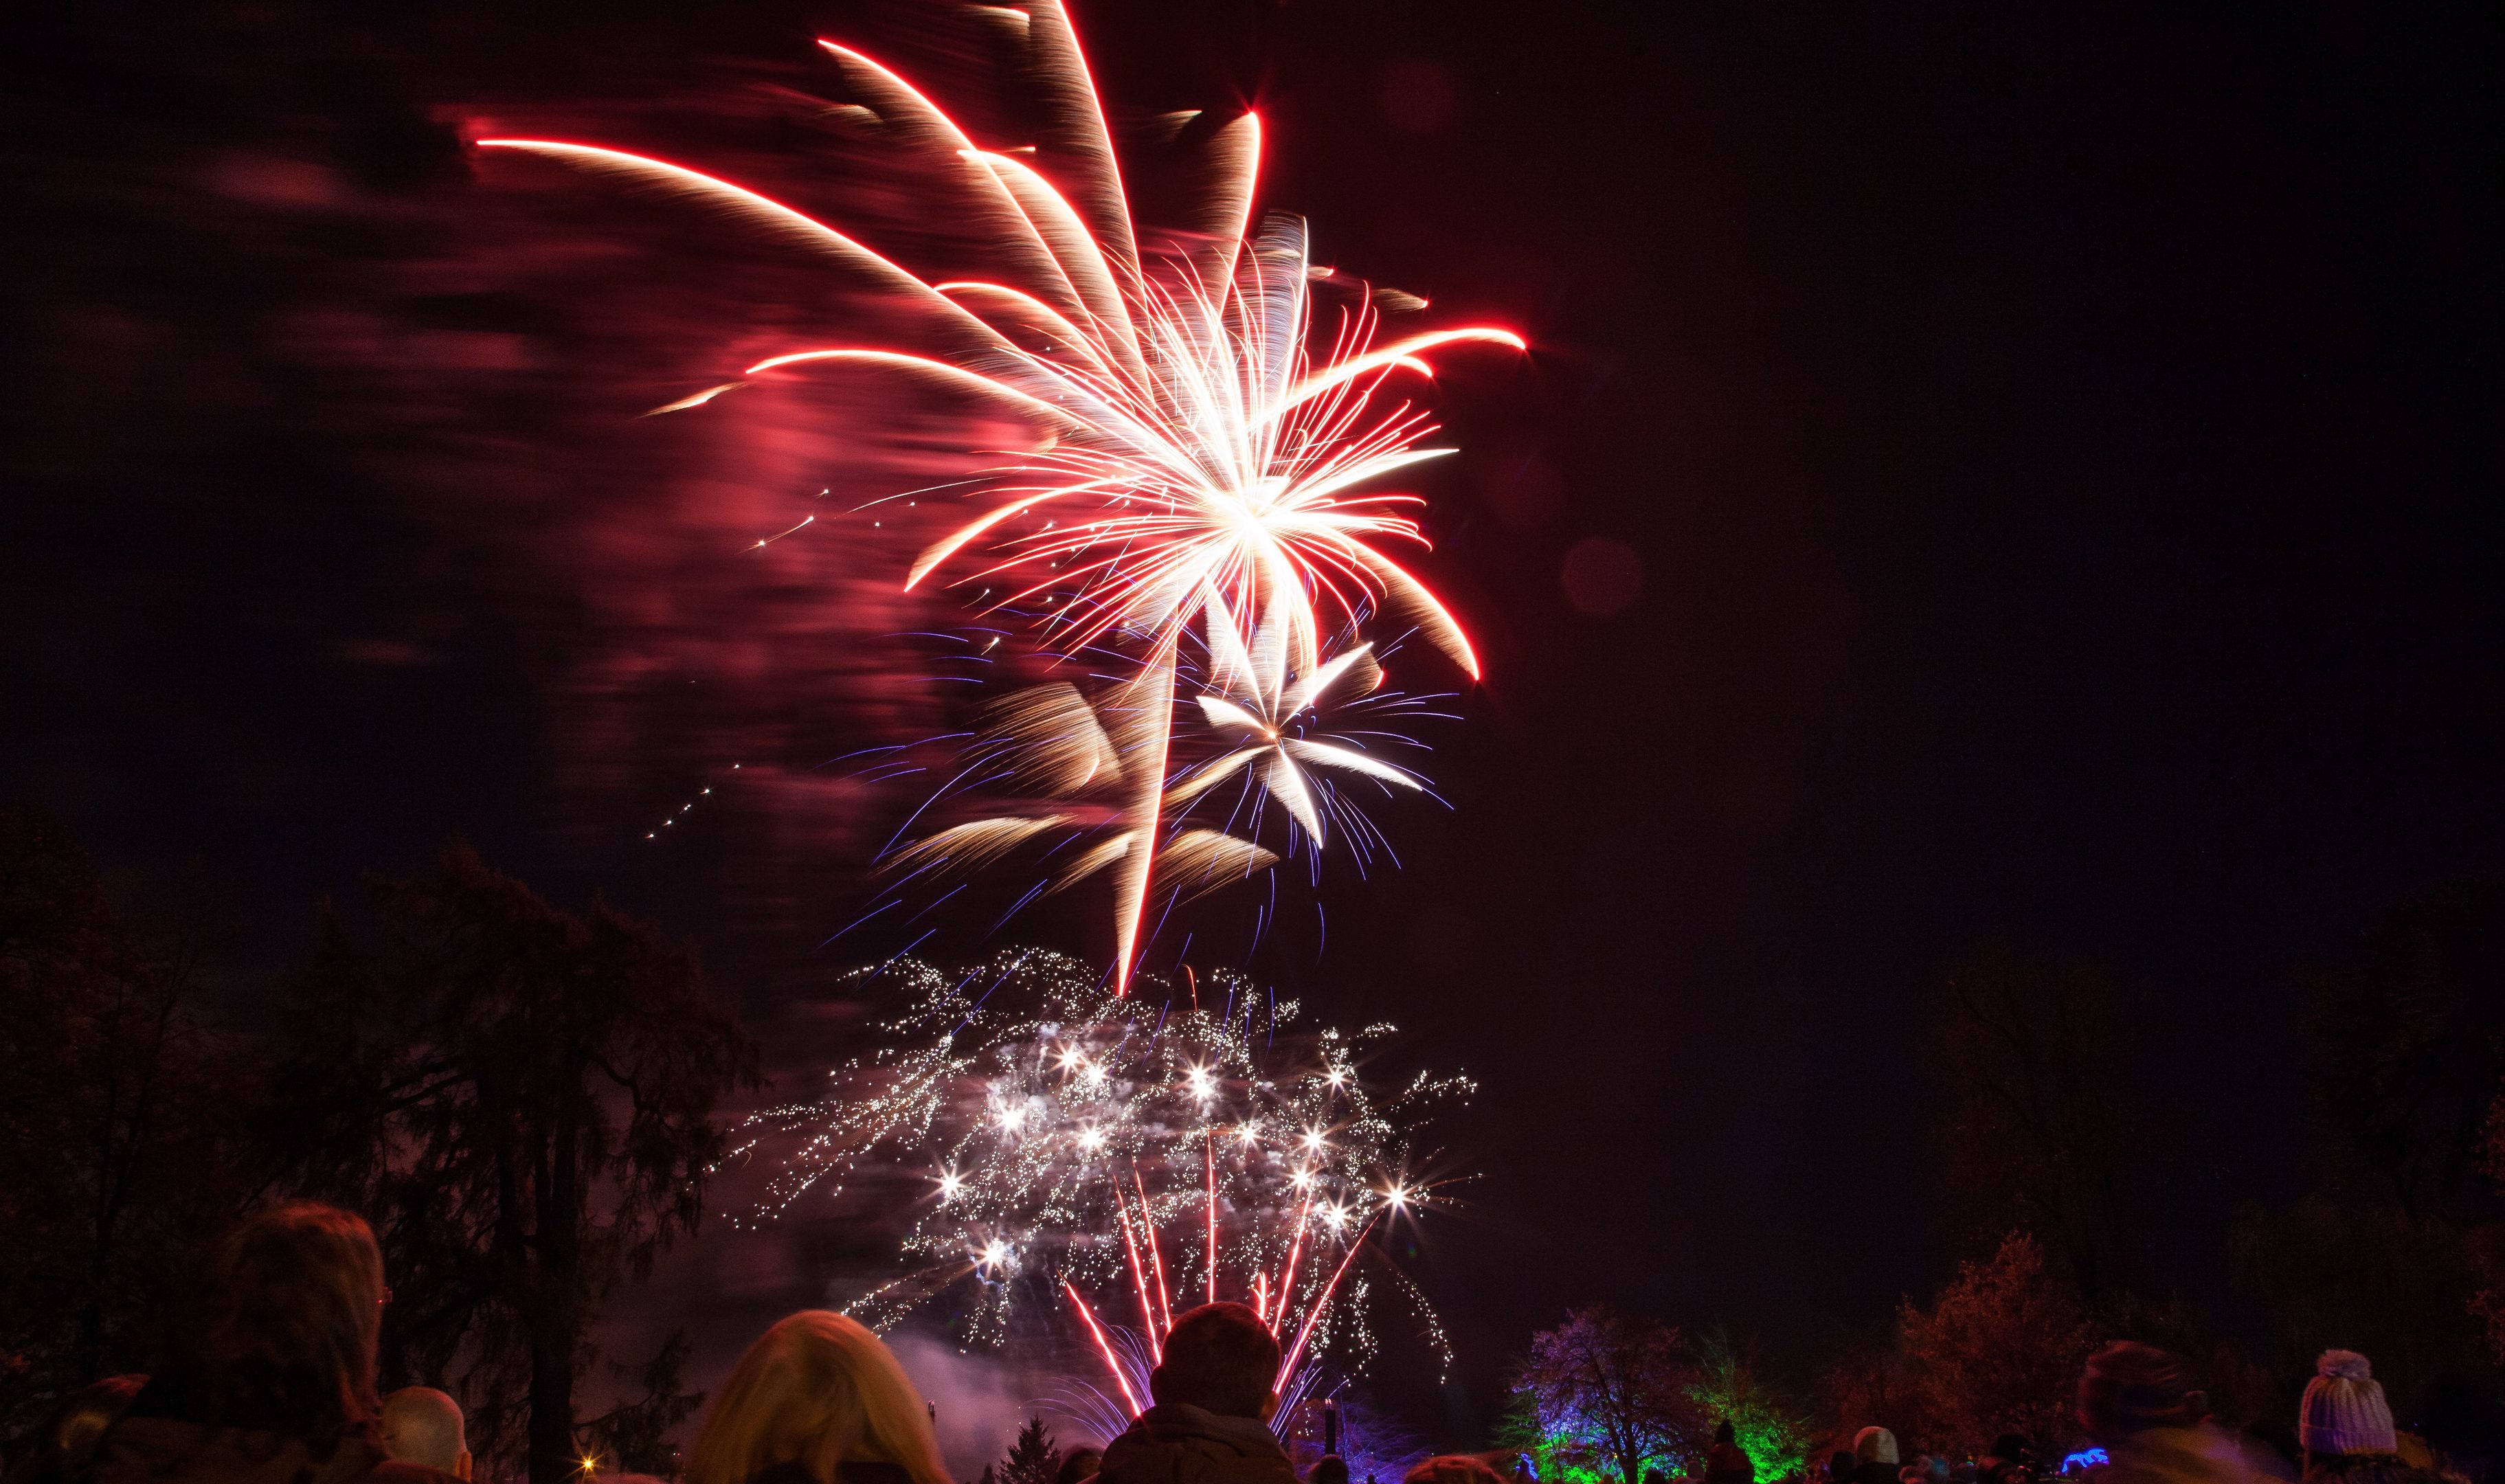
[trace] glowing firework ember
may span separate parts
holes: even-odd
[[[1375,295],[1311,263],[1302,221],[1279,215],[1252,228],[1262,138],[1258,116],[1246,112],[1209,133],[1198,203],[1172,231],[1151,236],[1135,224],[1111,134],[1067,14],[1052,0],[1023,9],[979,7],[1034,75],[1043,123],[1037,149],[988,150],[906,81],[856,51],[821,42],[860,113],[927,171],[931,190],[984,234],[994,278],[931,281],[786,204],[684,166],[586,144],[518,138],[478,141],[683,192],[795,238],[896,294],[919,325],[912,344],[799,347],[746,368],[744,378],[869,371],[950,387],[1030,420],[1036,434],[970,483],[981,512],[923,553],[902,579],[909,589],[945,571],[981,589],[976,601],[1041,614],[1045,640],[1063,650],[1111,650],[1128,670],[1104,706],[1125,718],[1103,780],[1114,802],[1089,859],[1114,881],[1114,985],[1128,985],[1152,892],[1257,867],[1249,845],[1172,827],[1166,817],[1178,687],[1188,646],[1204,633],[1216,687],[1199,707],[1234,749],[1182,786],[1183,797],[1238,768],[1254,775],[1319,846],[1324,833],[1310,770],[1333,767],[1407,787],[1403,773],[1328,742],[1282,739],[1294,684],[1322,692],[1366,661],[1362,647],[1326,660],[1324,634],[1381,614],[1410,624],[1475,679],[1479,664],[1459,622],[1384,546],[1425,543],[1414,494],[1384,490],[1384,480],[1451,450],[1419,446],[1434,424],[1393,388],[1429,371],[1429,352],[1472,342],[1523,349],[1512,332],[1484,326],[1429,331],[1378,345]],[[980,855],[1008,836],[996,828],[951,842]],[[1316,294],[1333,301],[1326,345],[1316,346]],[[662,411],[703,406],[744,380],[683,399]],[[1269,669],[1226,658],[1235,652],[1276,651]]]
[[[1379,1290],[1394,1291],[1415,1310],[1430,1343],[1449,1359],[1439,1322],[1395,1265],[1367,1257],[1369,1234],[1436,1199],[1419,1184],[1414,1121],[1435,1103],[1471,1092],[1466,1078],[1421,1076],[1380,1101],[1358,1074],[1360,1049],[1393,1029],[1283,1035],[1297,1010],[1224,973],[1181,1005],[1114,994],[1084,965],[1050,953],[1005,953],[959,979],[910,960],[871,972],[901,974],[915,995],[910,1009],[882,1029],[881,1049],[834,1070],[822,1099],[758,1113],[748,1149],[793,1148],[759,1219],[775,1219],[814,1192],[829,1199],[852,1180],[876,1176],[928,1183],[903,1245],[910,1271],[857,1302],[853,1312],[882,1326],[924,1305],[952,1304],[967,1339],[998,1344],[1020,1312],[1070,1305],[1129,1408],[1138,1409],[1137,1372],[1176,1312],[1213,1296],[1248,1301],[1273,1325],[1287,1353],[1282,1383],[1294,1383],[1325,1352],[1342,1367],[1359,1366],[1378,1343],[1370,1315]]]

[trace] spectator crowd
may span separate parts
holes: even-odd
[[[1928,1454],[1901,1460],[1896,1436],[1885,1426],[1865,1426],[1826,1463],[1824,1484],[2033,1484],[2037,1478],[2068,1476],[2087,1484],[2468,1484],[2469,1476],[2416,1436],[2399,1431],[2368,1358],[2346,1349],[2324,1352],[2302,1396],[2293,1428],[2258,1424],[2230,1431],[2214,1420],[2208,1398],[2184,1359],[2145,1343],[2115,1342],[2091,1357],[2077,1388],[2077,1425],[2094,1446],[2056,1460],[2039,1460],[2029,1437],[2005,1432],[1985,1457],[1963,1462]]]
[[[337,1208],[300,1201],[244,1219],[218,1247],[202,1320],[155,1374],[104,1377],[67,1399],[14,1457],[5,1484],[450,1484],[473,1476],[461,1407],[446,1393],[416,1387],[377,1396],[377,1345],[389,1290],[377,1243],[365,1220]],[[2024,1434],[2003,1434],[1984,1458],[1902,1457],[1893,1431],[1867,1425],[1826,1462],[1819,1484],[2034,1484],[2035,1479],[2087,1473],[2090,1484],[2469,1484],[2468,1475],[2397,1426],[2367,1357],[2342,1349],[2323,1353],[2290,1428],[2221,1428],[2185,1360],[2143,1343],[2119,1342],[2094,1354],[2077,1385],[2077,1426],[2096,1447],[2045,1461]],[[748,1348],[705,1416],[684,1473],[688,1484],[949,1484],[929,1408],[894,1354],[875,1334],[847,1317],[815,1309],[787,1316]],[[1153,1403],[1107,1445],[1060,1454],[1056,1484],[1351,1484],[1345,1461],[1326,1455],[1300,1475],[1273,1428],[1280,1345],[1249,1307],[1217,1301],[1177,1318],[1148,1383]],[[1410,1466],[1401,1484],[1530,1484],[1523,1455],[1432,1456]],[[1756,1468],[1724,1421],[1700,1465],[1703,1484],[1758,1484]]]

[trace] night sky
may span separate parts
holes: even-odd
[[[1591,1298],[1749,1334],[1801,1360],[1933,1285],[1954,1258],[1929,1212],[1923,996],[1980,938],[2003,934],[2124,966],[2164,985],[2205,1182],[2182,1197],[2175,1283],[2215,1292],[2217,1228],[2232,1201],[2293,1193],[2300,1110],[2286,975],[2430,883],[2501,865],[2500,661],[2499,35],[2494,11],[2298,7],[2215,19],[2098,8],[1097,3],[1076,10],[1104,92],[1126,115],[1255,103],[1271,129],[1264,205],[1308,214],[1323,261],[1526,333],[1533,356],[1453,358],[1437,407],[1461,455],[1431,477],[1432,575],[1479,638],[1487,671],[1429,765],[1451,805],[1379,809],[1402,868],[1327,880],[1327,943],[1283,932],[1254,967],[1335,1022],[1398,1021],[1407,1065],[1466,1069],[1485,1091],[1444,1133],[1468,1204],[1427,1227],[1421,1258],[1476,1398],[1419,1420],[1465,1432],[1530,1330]],[[317,898],[416,864],[453,832],[563,902],[602,892],[693,939],[786,1072],[805,1071],[833,973],[901,942],[819,944],[859,910],[864,861],[915,801],[819,765],[942,721],[891,636],[928,618],[892,593],[909,541],[847,527],[742,556],[825,488],[862,489],[942,461],[943,418],[904,416],[870,449],[821,404],[645,421],[634,414],[860,309],[799,265],[689,212],[464,152],[483,124],[569,127],[803,195],[846,167],[779,118],[774,89],[831,88],[807,44],[824,34],[947,72],[948,50],[915,6],[428,4],[344,9],[273,3],[67,8],[22,17],[7,61],[6,397],[0,400],[0,792],[53,809],[137,886],[205,878],[234,922],[233,995],[302,950]],[[704,1266],[687,1262],[650,1302],[698,1304]],[[1076,912],[1032,931],[1102,953]],[[1455,684],[1413,645],[1412,689]],[[677,839],[643,836],[692,797]]]

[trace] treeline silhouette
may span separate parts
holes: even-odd
[[[368,933],[325,905],[313,953],[274,990],[274,1011],[248,1025],[212,995],[197,927],[146,922],[116,905],[88,855],[52,819],[0,810],[0,1428],[16,1439],[70,1394],[104,1375],[146,1370],[197,1325],[206,1244],[240,1216],[285,1197],[325,1199],[366,1215],[375,1227],[392,1288],[378,1344],[380,1385],[441,1387],[467,1406],[472,1449],[493,1470],[553,1484],[588,1450],[630,1471],[676,1473],[668,1438],[700,1402],[682,1382],[688,1343],[675,1333],[651,1356],[604,1357],[589,1337],[602,1301],[697,1223],[711,1167],[725,1147],[716,1110],[758,1078],[758,1048],[710,989],[691,951],[598,902],[580,915],[557,909],[456,842],[419,875],[371,883]],[[577,1388],[594,1366],[624,1370],[635,1399],[595,1417],[580,1414]]]

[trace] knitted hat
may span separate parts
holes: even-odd
[[[2297,1431],[2300,1443],[2311,1452],[2324,1454],[2389,1453],[2398,1449],[2394,1424],[2381,1385],[2372,1378],[2369,1359],[2352,1351],[2332,1350],[2324,1352],[2317,1361],[2317,1376],[2308,1383],[2301,1405]]]
[[[1857,1463],[1894,1465],[1899,1464],[1898,1443],[1892,1432],[1883,1427],[1871,1426],[1858,1431],[1853,1441],[1853,1454]]]

